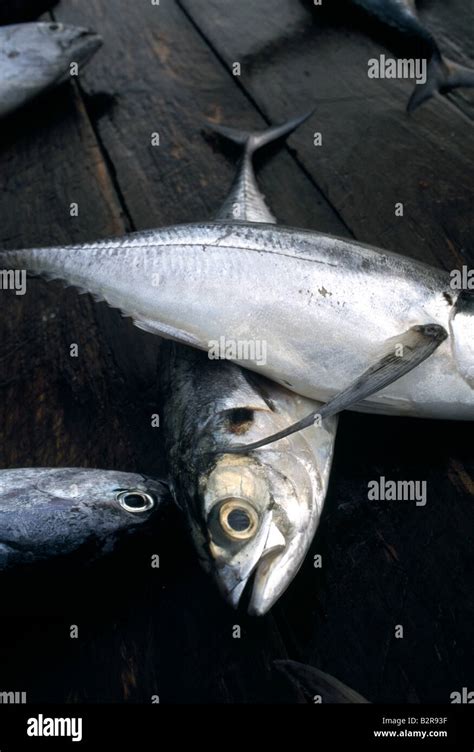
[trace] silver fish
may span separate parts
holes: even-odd
[[[0,252],[0,269],[24,269],[63,280],[102,299],[131,317],[139,328],[208,351],[217,344],[230,345],[229,358],[310,399],[326,402],[370,369],[388,349],[399,354],[413,345],[413,327],[433,328],[446,334],[430,358],[410,372],[356,405],[353,409],[379,413],[453,419],[474,419],[474,296],[470,290],[453,289],[449,273],[410,259],[349,240],[303,230],[237,221],[182,225],[75,246]],[[266,345],[265,363],[256,354],[256,344]]]
[[[168,495],[168,487],[160,482],[135,473],[73,468],[23,468],[19,469],[0,470],[0,570],[72,553],[87,544],[93,546],[94,555],[111,551],[120,535],[129,533],[154,520],[161,505]]]
[[[164,409],[165,441],[176,501],[185,514],[202,564],[214,577],[227,600],[236,608],[247,584],[252,580],[248,609],[255,616],[266,613],[289,585],[299,569],[316,531],[327,491],[338,417],[327,420],[322,429],[315,427],[268,450],[255,452],[252,457],[234,458],[225,453],[215,460],[211,455],[216,446],[233,444],[241,439],[261,438],[279,430],[312,410],[320,410],[321,404],[303,398],[272,382],[249,373],[227,361],[212,362],[205,354],[184,346],[172,343],[162,347],[161,387]],[[230,191],[216,217],[217,222],[231,217],[254,222],[276,222],[256,183],[252,161],[256,150],[288,134],[306,119],[308,115],[262,132],[244,132],[218,125],[210,125],[214,130],[243,147],[243,155]]]
[[[315,403],[227,362],[214,363],[203,353],[171,344],[163,353],[165,361],[162,373],[165,437],[174,497],[186,516],[201,563],[214,577],[223,595],[234,607],[238,605],[245,588],[249,584],[248,612],[255,615],[265,614],[290,584],[302,564],[317,528],[328,486],[336,429],[336,419],[332,418],[319,428],[315,426],[251,455],[235,456],[225,453],[216,458],[212,455],[217,446],[259,439],[301,417],[314,408]]]
[[[94,32],[86,29],[57,23],[27,23],[0,27],[0,118],[19,108],[42,92],[69,79],[71,63],[77,63],[80,69],[102,45],[102,38]]]
[[[397,29],[407,36],[416,39],[422,46],[423,56],[428,59],[427,78],[425,83],[416,85],[407,107],[408,111],[412,112],[424,102],[438,92],[444,94],[459,87],[474,87],[474,70],[461,65],[449,60],[443,56],[435,39],[431,33],[422,23],[417,12],[415,0],[352,0],[353,4],[360,7],[384,23]]]

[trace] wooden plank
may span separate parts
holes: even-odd
[[[469,426],[445,423],[346,414],[341,421],[333,477],[323,517],[311,551],[300,574],[277,607],[276,616],[292,658],[315,665],[344,681],[374,702],[449,702],[450,693],[472,679],[473,667],[469,633],[474,611],[470,574],[473,564],[471,540],[473,527],[472,496],[474,478]],[[427,504],[423,507],[409,501],[369,501],[368,483],[381,477],[396,480],[427,480]],[[322,569],[314,569],[313,556],[322,555]],[[405,628],[402,640],[395,637],[396,624]]]
[[[227,191],[236,163],[202,135],[200,120],[204,114],[244,126],[264,127],[264,121],[230,78],[175,4],[161,2],[160,8],[133,8],[124,1],[113,16],[106,2],[95,2],[86,11],[81,3],[71,3],[56,14],[58,20],[95,26],[104,36],[107,43],[93,70],[85,71],[81,80],[87,108],[91,116],[102,148],[113,165],[114,176],[131,228],[141,228],[206,217],[215,211]],[[155,692],[165,701],[233,701],[295,698],[294,690],[283,685],[277,696],[273,688],[278,686],[271,672],[272,659],[287,654],[271,617],[259,623],[229,609],[197,566],[195,556],[182,530],[172,530],[156,542],[164,570],[159,585],[144,593],[142,605],[134,604],[134,615],[111,641],[113,649],[123,652],[128,666],[122,697],[148,702]],[[303,224],[311,214],[330,231],[341,232],[345,227],[287,152],[281,152],[262,169],[262,181],[270,199],[284,215],[288,213],[286,192],[300,196],[296,220]],[[120,698],[122,689],[120,680],[96,687],[94,677],[84,674],[85,685],[76,689],[75,697]],[[101,666],[110,663],[109,672],[116,676],[119,667],[111,659],[111,651],[96,634],[89,649],[85,647],[77,664],[93,666],[98,652],[105,651]],[[157,130],[160,134],[160,148],[150,147],[150,135]],[[232,639],[233,624],[242,626],[242,640]],[[186,68],[174,40],[186,48]],[[110,104],[98,117],[96,102]],[[125,559],[119,557],[115,568]]]
[[[464,2],[464,0],[453,0],[449,3],[438,1],[423,8],[422,17],[438,41],[444,55],[450,59],[467,67],[474,68],[474,43],[472,30],[474,26],[474,7],[472,2]],[[455,90],[449,97],[465,114],[474,120],[474,89],[464,89]]]
[[[0,323],[1,441],[1,467],[32,465],[50,466],[72,465],[129,468],[146,465],[160,471],[149,415],[156,410],[155,377],[157,344],[147,340],[125,320],[105,307],[97,309],[90,299],[56,285],[31,280],[24,298],[2,291],[4,315]],[[7,247],[76,242],[125,232],[122,210],[101,152],[80,97],[72,86],[63,86],[1,124],[0,158],[1,213],[0,242]],[[81,660],[88,645],[103,656],[113,686],[105,686],[103,698],[123,698],[122,685],[111,678],[121,671],[120,654],[109,648],[115,610],[124,597],[123,591],[110,599],[109,626],[101,630],[100,616],[87,616],[91,603],[100,605],[114,575],[113,566],[101,578],[97,571],[82,578],[80,573],[69,572],[64,564],[56,562],[51,568],[37,568],[21,577],[2,577],[3,592],[8,593],[8,619],[2,621],[2,676],[14,687],[21,686],[31,698],[64,700],[69,693],[100,700],[102,688],[90,665]],[[69,624],[79,624],[81,633],[77,644],[69,638]],[[73,669],[80,666],[90,685],[81,693],[81,673]],[[79,204],[79,217],[70,217],[71,201]],[[78,343],[79,357],[70,358],[70,344]],[[143,578],[143,567],[138,559],[134,576]],[[124,580],[134,572],[133,563],[122,574]],[[134,594],[133,578],[127,592]]]
[[[317,11],[290,0],[281,0],[276,14],[269,14],[265,2],[211,0],[205,9],[195,0],[182,0],[182,5],[229,66],[237,60],[242,65],[240,83],[268,117],[278,119],[283,111],[298,111],[304,103],[315,102],[316,110],[312,130],[322,132],[324,146],[315,148],[311,134],[306,131],[293,135],[300,161],[357,238],[450,269],[463,263],[472,247],[472,210],[474,191],[469,155],[474,154],[474,129],[459,111],[442,99],[429,102],[410,118],[403,111],[412,86],[409,82],[368,79],[367,60],[387,51],[369,38],[349,29],[342,35],[339,29],[322,23]],[[404,204],[404,217],[395,217],[395,205],[400,202]]]
[[[305,566],[274,612],[292,657],[313,664],[345,681],[373,701],[448,701],[452,689],[473,677],[469,632],[474,606],[467,573],[473,561],[469,541],[474,525],[472,502],[474,467],[470,425],[364,416],[348,415],[341,421],[333,479],[322,523]],[[403,113],[410,86],[401,82],[368,81],[367,60],[386,50],[370,37],[322,23],[317,15],[298,3],[280,2],[276,13],[269,13],[266,2],[208,2],[205,9],[195,0],[180,1],[209,44],[216,49],[229,68],[238,60],[242,64],[241,86],[268,117],[277,119],[280,113],[314,97],[317,104],[317,129],[323,132],[323,147],[317,151],[306,134],[295,134],[299,159],[357,238],[449,268],[467,262],[471,242],[473,192],[470,166],[474,149],[472,125],[451,103],[440,100],[428,104],[410,119]],[[425,508],[408,502],[369,502],[368,483],[383,476],[389,479],[426,479],[429,499]],[[394,217],[394,204],[402,200],[406,213],[400,220]],[[323,553],[323,571],[313,568],[312,554]],[[404,639],[395,639],[396,624],[404,626]]]
[[[58,10],[57,19],[72,23],[87,22],[105,36],[105,47],[93,68],[85,70],[81,81],[88,98],[105,91],[108,96],[116,95],[116,102],[97,122],[98,132],[114,165],[116,176],[135,226],[141,228],[203,219],[212,215],[223,201],[235,171],[235,154],[223,154],[212,138],[207,142],[203,121],[205,117],[244,127],[264,127],[265,123],[245,97],[236,90],[233,79],[222,71],[216,58],[202,41],[195,40],[196,33],[184,15],[172,0],[163,0],[158,7],[144,2],[134,12],[124,1],[117,6],[127,19],[127,24],[117,24],[104,3],[94,2],[86,8],[78,2],[71,2]],[[311,182],[296,168],[288,154],[283,151],[263,165],[260,176],[263,190],[282,221],[319,225],[332,232],[344,232],[344,225]],[[151,147],[151,134],[157,132],[160,137],[160,147]],[[182,54],[185,42],[191,44],[192,58]],[[298,204],[289,206],[287,196],[299,195]],[[295,113],[292,107],[280,114],[281,121]],[[300,130],[308,138],[311,134],[311,125],[305,124]],[[301,103],[301,112],[308,110],[307,103]],[[293,149],[295,142],[292,137],[288,143]]]
[[[313,553],[323,551],[324,571],[313,569],[311,557],[272,616],[259,621],[229,611],[198,567],[178,514],[171,509],[152,536],[122,545],[118,554],[84,571],[64,563],[2,580],[3,593],[11,614],[1,625],[0,656],[4,685],[28,690],[30,699],[150,702],[154,693],[164,701],[245,701],[297,699],[297,694],[271,674],[271,659],[287,655],[316,663],[374,699],[446,698],[447,689],[470,684],[469,637],[473,602],[464,571],[472,560],[466,531],[472,530],[472,452],[469,426],[355,416],[344,416],[330,498]],[[115,15],[104,0],[84,4],[77,1],[60,6],[58,19],[94,27],[105,36],[106,47],[83,74],[83,99],[68,88],[56,91],[7,126],[0,150],[2,242],[6,247],[86,240],[137,228],[200,219],[212,213],[225,194],[235,163],[204,138],[198,122],[201,113],[239,126],[264,124],[251,99],[258,99],[261,111],[273,121],[308,106],[312,59],[295,70],[291,58],[312,35],[289,3],[279,3],[279,13],[245,17],[233,33],[259,43],[245,60],[253,75],[232,80],[175,4],[161,0],[160,6],[118,2]],[[154,389],[156,342],[111,311],[60,287],[34,282],[22,301],[8,293],[8,319],[2,323],[2,461],[6,464],[95,464],[160,471],[160,440],[148,425],[158,397]],[[409,178],[417,184],[416,169],[431,170],[436,186],[410,187],[410,224],[387,232],[386,197],[405,188],[405,173],[393,175],[400,145],[415,126],[401,115],[408,88],[400,83],[384,100],[389,117],[351,79],[357,46],[350,35],[347,71],[335,66],[342,52],[324,32],[324,57],[349,99],[323,103],[325,160],[310,148],[314,122],[290,140],[292,152],[278,154],[262,168],[262,183],[274,210],[285,222],[343,234],[351,229],[366,240],[393,235],[403,252],[430,257],[418,239],[422,233],[434,259],[449,265],[459,248],[446,255],[446,247],[469,236],[463,223],[465,179],[455,186],[467,158],[454,155],[466,124],[449,104],[429,115],[420,113],[422,135],[408,136],[407,157],[420,150]],[[428,478],[431,491],[426,509],[408,505],[397,509],[367,501],[367,481],[382,474],[394,478]],[[211,17],[219,36],[244,3],[231,5],[221,1]],[[79,341],[82,357],[72,365],[67,352],[71,341]],[[404,641],[393,641],[394,617],[407,627]],[[72,200],[80,202],[79,218],[70,219],[67,208]],[[67,636],[70,623],[81,625],[77,643]],[[149,568],[151,553],[160,553],[161,569]],[[161,147],[152,148],[149,134],[160,131]],[[231,639],[235,622],[243,628],[242,640]],[[295,31],[295,40],[288,56],[286,36]],[[441,132],[448,152],[438,159]],[[364,191],[362,196],[348,193],[351,184]],[[440,207],[446,191],[452,206]],[[376,130],[370,122],[376,117],[384,120]],[[466,156],[472,141],[464,138]]]

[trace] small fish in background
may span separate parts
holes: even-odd
[[[275,660],[274,664],[275,668],[286,676],[297,689],[301,691],[309,702],[313,703],[317,702],[323,704],[370,704],[370,701],[334,677],[312,666],[291,660]]]
[[[354,5],[360,7],[383,23],[397,29],[405,36],[421,43],[424,51],[423,55],[428,57],[427,78],[425,83],[416,85],[407,107],[408,112],[412,112],[436,93],[444,94],[460,87],[474,87],[474,70],[449,60],[442,55],[436,40],[427,28],[422,23],[417,12],[415,0],[352,0]]]
[[[0,27],[0,118],[18,109],[47,89],[67,81],[71,76],[71,64],[77,64],[78,71],[86,64],[102,44],[101,36],[87,29],[51,22],[49,23],[27,23]]]
[[[73,553],[86,544],[95,544],[95,556],[110,552],[121,535],[130,533],[153,521],[163,502],[169,497],[167,485],[139,474],[109,470],[66,468],[24,468],[0,470],[0,570],[3,570]]]

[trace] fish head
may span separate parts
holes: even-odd
[[[324,454],[317,454],[302,434],[295,434],[281,441],[245,455],[218,454],[206,471],[200,474],[197,489],[199,520],[194,515],[194,537],[201,551],[205,568],[212,573],[222,594],[233,607],[237,608],[245,590],[248,613],[262,616],[270,609],[290,584],[300,567],[312,542],[320,516],[326,492],[329,470],[327,457],[332,455],[332,441]],[[256,411],[249,437],[268,435],[275,426],[274,414]]]
[[[38,33],[42,38],[41,42],[47,45],[50,50],[59,60],[66,65],[74,62],[80,66],[86,63],[102,45],[102,39],[98,34],[93,31],[88,29],[55,22],[38,24]]]
[[[116,471],[91,471],[95,474],[88,481],[89,488],[80,484],[80,477],[75,484],[85,503],[95,509],[100,507],[106,511],[111,511],[116,517],[118,526],[126,526],[130,524],[141,524],[149,520],[155,513],[167,496],[168,492],[168,486],[160,481],[137,473],[131,473]]]
[[[8,36],[4,42],[7,58],[14,62],[18,59],[23,61],[28,81],[38,83],[59,82],[66,79],[70,74],[70,63],[77,63],[79,67],[87,62],[102,44],[102,39],[97,33],[85,28],[54,22],[41,22],[21,24],[6,28],[10,30]]]
[[[74,468],[36,469],[29,470],[33,473],[32,480],[26,475],[21,481],[22,488],[28,490],[33,484],[39,500],[47,503],[48,510],[53,512],[69,511],[78,515],[89,524],[92,530],[113,532],[140,525],[149,521],[167,496],[168,489],[166,484],[139,474],[118,471]],[[18,487],[14,492],[18,494]]]
[[[104,553],[111,551],[120,537],[148,523],[153,524],[161,503],[168,498],[168,485],[138,474],[109,470],[70,468],[24,468],[0,471],[0,569],[31,561],[45,559],[74,552],[86,544],[93,545],[88,550],[88,556],[93,551]]]

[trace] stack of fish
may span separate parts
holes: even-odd
[[[290,133],[306,116],[255,134],[214,125],[214,130],[242,147],[242,159],[229,195],[213,221],[152,230],[84,245],[1,252],[0,265],[62,280],[122,311],[142,330],[175,341],[162,349],[165,365],[160,376],[165,408],[166,443],[172,495],[186,516],[202,565],[212,573],[225,597],[235,608],[247,590],[249,612],[264,615],[294,578],[314,537],[327,491],[339,411],[348,408],[378,413],[474,420],[474,297],[466,291],[452,291],[448,274],[395,254],[315,232],[279,227],[257,186],[252,161],[256,150]],[[113,471],[50,470],[4,471],[0,513],[1,561],[5,565],[71,551],[91,537],[104,542],[124,529],[134,529],[151,518],[168,495],[160,482]],[[266,358],[235,352],[227,359],[210,360],[210,343],[227,342],[265,343]],[[368,2],[359,3],[389,22],[416,18],[413,3]],[[11,95],[12,67],[4,112],[23,102],[45,84],[64,78],[65,59],[60,62],[56,78],[47,75],[16,99]],[[46,38],[59,32],[49,24]],[[67,39],[77,38],[69,29]]]

